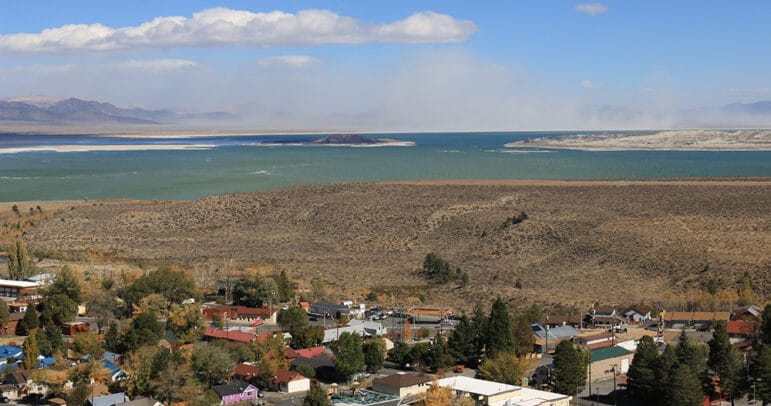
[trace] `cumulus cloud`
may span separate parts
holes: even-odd
[[[194,13],[191,17],[173,16],[159,17],[135,26],[115,28],[99,24],[72,24],[46,29],[38,33],[20,33],[0,35],[0,51],[21,52],[97,52],[127,50],[139,48],[217,47],[238,45],[260,47],[285,46],[308,46],[330,44],[357,44],[371,42],[398,43],[447,43],[463,41],[477,30],[477,26],[470,20],[459,20],[451,16],[428,11],[414,14],[404,19],[388,23],[367,23],[326,10],[303,10],[296,13],[277,11],[261,13],[223,8],[213,8]]]
[[[265,67],[280,67],[303,68],[319,65],[321,62],[319,59],[303,55],[283,55],[279,56],[274,56],[262,58],[257,61],[258,66]]]
[[[591,81],[591,80],[586,79],[579,82],[579,85],[583,88],[589,89],[597,87],[598,86]]]
[[[575,6],[575,10],[579,12],[584,13],[591,16],[595,16],[604,13],[608,11],[608,7],[601,3],[583,3]]]

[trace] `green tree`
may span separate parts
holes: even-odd
[[[13,239],[6,248],[8,272],[9,272],[9,278],[13,280],[23,280],[28,276],[30,268],[30,260],[27,248],[23,240],[19,239]]]
[[[39,363],[38,359],[39,353],[36,334],[36,331],[33,330],[25,340],[22,347],[23,353],[23,359],[22,364],[26,370],[30,370],[38,368]]]
[[[68,266],[64,266],[53,280],[51,285],[47,289],[47,295],[52,296],[61,294],[67,297],[76,303],[76,304],[80,302],[82,298],[82,292],[79,280]]]
[[[323,340],[324,334],[324,328],[321,326],[309,326],[304,329],[300,330],[296,335],[293,335],[293,341],[298,347],[303,348],[309,348],[317,346],[321,344]]]
[[[659,358],[658,366],[655,371],[656,381],[660,388],[665,388],[668,384],[669,378],[673,371],[675,366],[679,364],[679,361],[675,350],[675,346],[671,345],[667,345]],[[663,401],[663,394],[659,392],[659,396],[662,396]]]
[[[318,384],[314,384],[307,393],[303,401],[303,406],[330,406],[330,401],[325,390]]]
[[[173,303],[168,311],[167,320],[167,326],[182,343],[189,343],[193,342],[201,337],[203,333],[203,326],[204,320],[199,306],[195,304],[179,304]]]
[[[106,349],[112,352],[117,353],[123,353],[123,347],[122,338],[116,322],[110,323],[107,331],[105,335],[105,345]]]
[[[732,400],[738,394],[737,391],[740,387],[740,382],[742,375],[742,362],[737,351],[730,341],[726,328],[726,323],[723,321],[718,321],[715,326],[712,339],[708,342],[709,352],[707,363],[708,367],[719,376],[721,389],[729,392]]]
[[[771,345],[764,343],[759,350],[758,355],[753,364],[753,376],[756,396],[766,404],[771,403]]]
[[[150,390],[155,398],[167,404],[174,402],[181,402],[185,400],[188,382],[194,381],[193,372],[186,365],[175,362],[170,362],[164,370],[150,384]]]
[[[471,323],[474,330],[474,338],[476,342],[477,350],[477,358],[481,357],[484,354],[487,341],[487,337],[489,320],[485,313],[481,302],[477,302],[472,313]]]
[[[10,316],[10,312],[9,308],[4,300],[0,300],[0,326],[5,326],[8,321]]]
[[[447,341],[442,335],[438,335],[429,346],[424,356],[425,364],[428,368],[434,371],[438,371],[451,366],[454,362],[454,358],[450,352],[447,345]]]
[[[363,345],[364,360],[366,367],[366,371],[370,373],[375,373],[383,367],[385,358],[385,342],[380,336],[376,336],[367,340]]]
[[[272,299],[278,291],[272,278],[264,278],[257,273],[249,275],[245,275],[238,283],[235,287],[233,293],[233,298],[234,304],[253,307],[261,307]]]
[[[158,320],[156,315],[152,313],[142,313],[133,320],[123,337],[123,345],[129,350],[135,349],[145,345],[156,345],[162,336],[165,330],[164,324]]]
[[[200,293],[196,289],[194,280],[184,272],[180,270],[174,270],[170,268],[161,268],[138,279],[129,286],[120,291],[120,295],[127,303],[130,310],[132,305],[139,304],[142,298],[149,296],[151,294],[157,294],[163,296],[166,301],[167,307],[174,303],[180,304],[183,301],[192,298],[196,299],[200,297]]]
[[[638,345],[632,363],[628,372],[628,385],[630,396],[635,399],[645,400],[651,402],[657,398],[660,387],[663,387],[667,385],[659,386],[656,376],[656,369],[660,363],[657,345],[650,336],[643,336]]]
[[[500,352],[493,357],[488,358],[480,365],[478,374],[481,379],[512,385],[522,385],[522,378],[525,374],[528,366],[526,361],[519,357],[514,352]]]
[[[63,294],[56,294],[52,296],[49,296],[47,300],[41,304],[40,320],[43,325],[51,327],[58,327],[67,322],[74,321],[77,314],[78,304],[67,296]]]
[[[56,327],[45,327],[38,331],[36,335],[38,349],[40,354],[47,356],[53,356],[57,351],[63,352],[65,349],[64,339],[60,330]]]
[[[197,379],[201,382],[208,385],[217,385],[223,383],[230,375],[236,365],[236,361],[232,357],[230,353],[223,349],[208,344],[204,344],[196,347],[193,352],[192,357],[192,369]]]
[[[435,253],[428,253],[424,259],[423,264],[423,271],[429,278],[438,280],[441,284],[461,278],[462,278],[462,272],[458,267],[454,273],[450,265],[450,264]]]
[[[678,343],[675,351],[679,362],[688,365],[691,369],[696,377],[702,378],[706,371],[706,356],[704,348],[699,344],[693,343],[687,336],[684,329],[678,339]]]
[[[349,380],[352,375],[364,369],[364,354],[362,350],[362,340],[360,334],[344,332],[339,337],[337,341],[332,344],[332,351],[336,357],[335,364],[336,371],[341,380]]]
[[[214,313],[212,316],[211,325],[212,327],[221,329],[224,328],[225,322],[224,324],[224,320],[222,317],[219,313]]]
[[[665,393],[666,404],[673,406],[697,406],[701,405],[704,397],[699,379],[688,364],[684,363],[678,363],[672,371],[666,386],[664,387]]]
[[[293,337],[308,326],[308,317],[306,312],[298,306],[291,306],[290,308],[279,310],[277,317],[277,321],[282,330],[290,333]]]
[[[285,271],[281,270],[280,272],[274,272],[272,276],[277,289],[277,299],[281,302],[287,302],[291,300],[295,296],[289,279]]]
[[[514,318],[512,333],[514,341],[517,357],[523,357],[533,352],[535,341],[535,336],[532,329],[531,324],[525,316],[520,314]]]
[[[37,312],[34,304],[30,303],[27,308],[24,318],[18,322],[17,327],[17,335],[27,335],[31,331],[39,327],[40,325]]]
[[[82,357],[90,353],[94,359],[100,359],[105,351],[101,341],[97,335],[91,332],[83,332],[76,335],[75,336],[72,343],[71,348],[77,357]]]
[[[478,350],[475,336],[475,332],[471,320],[464,314],[463,314],[448,340],[449,351],[460,363],[469,367],[476,367],[478,358]]]
[[[763,312],[761,316],[760,324],[759,328],[758,339],[763,345],[771,345],[771,304],[767,304],[764,308]]]
[[[398,341],[394,343],[394,348],[389,352],[388,356],[388,360],[398,365],[403,368],[406,364],[410,363],[410,348],[408,344],[403,341]]]
[[[508,308],[501,298],[497,297],[492,306],[487,328],[486,353],[488,357],[493,357],[499,352],[515,352],[515,346],[512,334],[512,330],[508,312]]]
[[[577,348],[569,340],[564,340],[557,345],[554,355],[554,388],[555,392],[571,395],[575,397],[584,387],[587,379],[587,373],[586,369],[587,365],[586,358],[581,350]]]

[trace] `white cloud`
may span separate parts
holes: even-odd
[[[113,64],[116,68],[129,70],[140,71],[157,74],[172,73],[184,69],[199,67],[199,64],[193,61],[181,59],[157,59],[155,60],[130,60]]]
[[[462,42],[478,29],[472,21],[456,19],[448,15],[431,12],[420,12],[398,21],[376,24],[364,22],[326,10],[303,10],[293,14],[280,11],[260,13],[222,8],[213,8],[194,13],[190,18],[181,16],[159,17],[136,26],[114,28],[99,24],[74,24],[46,29],[38,33],[21,33],[0,35],[0,51],[22,52],[98,52],[147,48],[200,47],[217,47],[239,45],[260,47],[283,46],[307,46],[329,44],[355,44],[371,42],[404,43],[439,43]]]
[[[317,65],[321,63],[319,59],[308,56],[300,55],[282,55],[280,56],[275,56],[262,58],[257,61],[258,66],[265,67],[282,67],[303,68]]]
[[[597,87],[591,80],[586,79],[579,82],[579,85],[583,88],[589,89]]]
[[[604,13],[608,11],[608,7],[601,3],[583,3],[575,6],[575,10],[579,12],[584,13],[591,16],[595,16]]]

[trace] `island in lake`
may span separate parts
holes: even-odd
[[[542,137],[506,144],[505,147],[535,147],[603,151],[626,150],[682,150],[748,151],[771,150],[771,130],[718,130],[699,129],[695,130],[675,130],[650,133],[621,134],[617,133],[567,135],[559,137]]]
[[[307,141],[289,140],[283,141],[281,140],[268,143],[262,143],[248,144],[254,146],[336,146],[359,147],[399,146],[414,146],[416,143],[409,141],[404,141],[386,138],[367,137],[356,134],[333,134],[323,137]]]

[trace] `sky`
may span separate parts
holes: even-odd
[[[106,101],[117,105],[191,112],[224,111],[236,114],[240,126],[259,129],[461,130],[507,130],[629,128],[667,128],[682,125],[683,112],[696,112],[731,103],[771,100],[771,2],[765,1],[553,1],[206,1],[202,0],[66,1],[27,0],[0,4],[0,99],[40,95]]]

